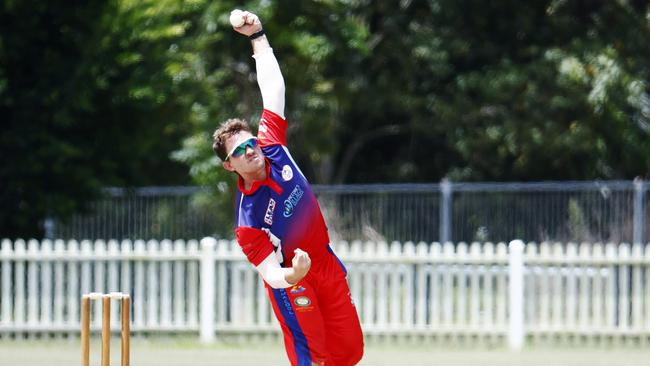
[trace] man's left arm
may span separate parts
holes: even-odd
[[[292,266],[287,268],[282,268],[274,251],[274,246],[270,240],[268,233],[261,229],[250,227],[238,227],[235,231],[237,241],[245,254],[249,262],[254,265],[256,269],[264,280],[267,283],[273,288],[285,288],[294,285],[304,277],[305,277],[311,266],[311,260],[307,252],[298,249],[294,250],[294,256],[292,260]]]

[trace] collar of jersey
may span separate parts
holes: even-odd
[[[245,182],[241,176],[239,176],[238,181],[238,188],[242,193],[246,195],[250,195],[256,192],[261,186],[266,185],[273,189],[276,193],[281,194],[283,190],[279,184],[274,181],[271,177],[270,170],[270,162],[267,157],[265,159],[266,179],[259,181],[253,181],[250,189],[247,190],[245,187]]]

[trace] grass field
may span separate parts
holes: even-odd
[[[413,347],[379,346],[369,345],[366,349],[364,358],[360,365],[376,366],[389,365],[443,365],[466,366],[520,366],[524,365],[537,366],[640,366],[650,365],[650,349],[622,349],[612,350],[590,349],[560,349],[528,350],[518,353],[512,353],[502,350],[445,349],[438,347],[426,348],[422,346]],[[281,345],[264,344],[259,346],[249,347],[222,344],[208,347],[189,342],[158,340],[153,341],[133,340],[131,364],[135,366],[181,366],[235,365],[239,366],[256,365],[288,365],[287,360]],[[70,341],[0,341],[0,365],[42,366],[51,365],[80,365],[80,347],[78,342]],[[99,365],[99,344],[93,342],[91,352],[91,364]],[[119,365],[119,344],[116,340],[111,346],[112,352],[112,365]]]

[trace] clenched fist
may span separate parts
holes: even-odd
[[[242,11],[241,15],[244,21],[243,25],[236,27],[232,27],[235,31],[246,36],[249,36],[261,30],[262,30],[262,25],[260,20],[258,16],[254,14],[247,11]]]
[[[286,274],[285,277],[286,281],[291,284],[295,284],[299,281],[306,276],[311,266],[311,260],[307,252],[300,249],[294,249],[294,256],[292,260],[292,269],[291,273]]]
[[[292,266],[295,271],[304,275],[306,275],[310,268],[311,264],[311,260],[307,252],[300,249],[294,249],[294,256],[292,260]]]

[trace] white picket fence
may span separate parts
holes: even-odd
[[[650,340],[650,245],[527,243],[513,241],[508,245],[504,243],[441,244],[435,243],[337,243],[333,249],[347,266],[350,286],[366,336],[371,339],[471,340],[494,343],[509,343],[512,348],[520,348],[523,342],[568,337],[578,342],[602,339]],[[257,339],[278,336],[279,329],[259,278],[235,242],[207,238],[200,241],[95,241],[2,241],[0,249],[0,337],[60,335],[76,336],[80,328],[80,298],[82,293],[120,291],[132,294],[132,332],[138,335],[187,332],[199,335],[202,341],[209,342],[226,335]],[[114,328],[119,328],[118,307],[112,307]],[[95,317],[94,330],[99,328],[100,317]]]

